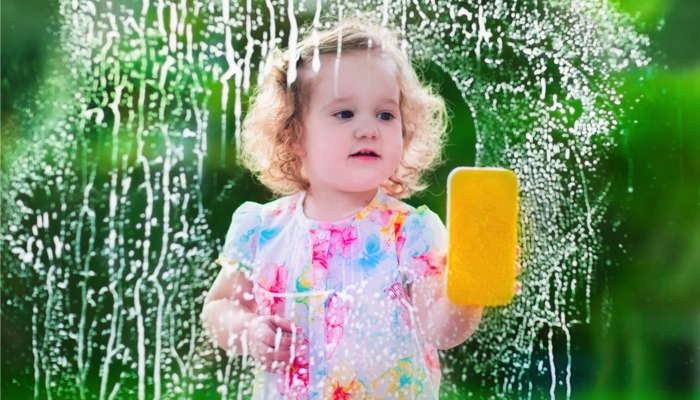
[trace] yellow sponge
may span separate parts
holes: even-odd
[[[490,306],[504,305],[510,302],[514,294],[518,207],[518,185],[516,176],[512,171],[494,168],[472,168],[460,167],[453,170],[448,177],[448,188],[447,227],[449,235],[449,249],[447,265],[447,296],[454,303]]]

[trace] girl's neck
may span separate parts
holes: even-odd
[[[332,222],[344,219],[360,211],[368,205],[379,191],[378,187],[365,192],[356,192],[352,193],[329,190],[313,190],[310,188],[306,193],[302,207],[305,215],[308,219],[312,220],[326,222],[324,221]]]

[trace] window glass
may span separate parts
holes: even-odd
[[[405,201],[415,207],[426,205],[446,221],[446,176],[457,166],[503,167],[515,171],[520,183],[518,242],[522,249],[522,291],[508,306],[487,308],[477,332],[463,344],[437,353],[442,375],[439,396],[485,398],[613,398],[653,393],[660,398],[691,398],[700,394],[700,330],[698,284],[700,278],[700,48],[696,43],[700,5],[692,0],[631,2],[567,1],[424,2],[174,1],[143,2],[98,0],[47,3],[15,0],[4,3],[2,24],[2,389],[7,397],[130,399],[246,398],[252,396],[253,359],[227,354],[212,343],[200,320],[204,300],[221,267],[216,263],[234,212],[244,202],[268,203],[273,196],[241,166],[239,156],[243,120],[265,72],[265,60],[275,46],[285,48],[316,29],[332,27],[342,17],[367,9],[402,35],[401,48],[414,58],[417,71],[447,102],[450,120],[444,163],[426,175],[429,189]]]

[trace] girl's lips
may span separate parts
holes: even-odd
[[[377,156],[373,156],[359,155],[357,156],[351,156],[349,157],[353,159],[366,160],[377,160],[381,157]]]
[[[370,156],[379,157],[379,155],[372,149],[368,148],[364,148],[350,155],[351,156]]]

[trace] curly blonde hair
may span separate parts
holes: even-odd
[[[379,186],[383,191],[398,199],[406,198],[429,187],[422,179],[423,173],[442,163],[442,149],[446,140],[447,118],[445,103],[430,87],[421,83],[408,58],[399,47],[398,39],[390,30],[375,23],[354,18],[346,18],[334,29],[309,35],[297,45],[297,49],[288,49],[285,54],[275,48],[268,57],[265,70],[270,71],[256,91],[243,123],[241,157],[242,164],[278,197],[308,190],[310,183],[304,173],[301,158],[292,151],[292,144],[300,141],[304,130],[302,116],[311,91],[306,88],[313,59],[328,54],[337,55],[339,46],[342,52],[367,51],[378,51],[389,55],[396,62],[400,89],[399,106],[402,120],[403,150],[401,161],[392,175]],[[288,67],[291,60],[295,60],[299,75],[288,85]]]

